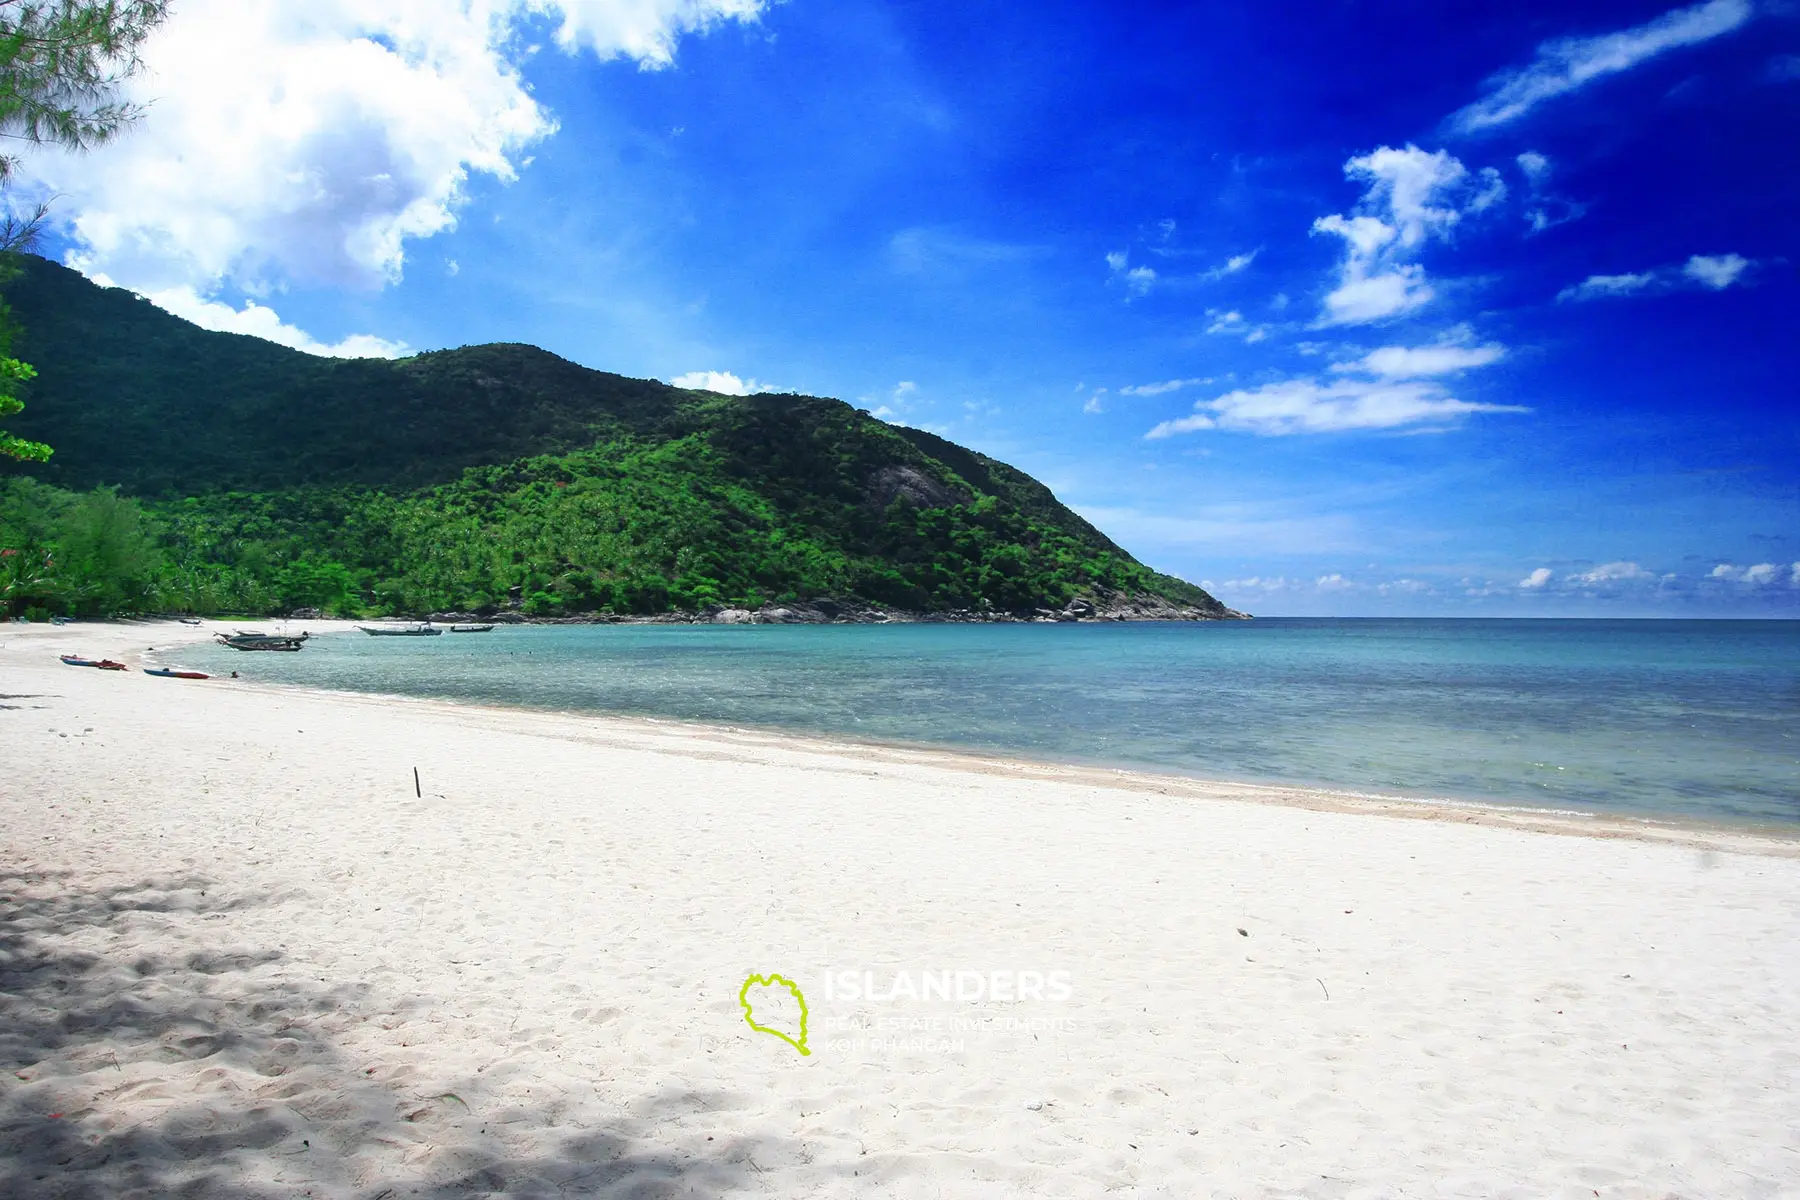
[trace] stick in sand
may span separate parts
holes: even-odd
[[[413,771],[415,782],[415,796],[422,799],[422,793],[418,769],[415,765]]]

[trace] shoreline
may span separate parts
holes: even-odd
[[[816,754],[855,757],[1021,779],[1072,783],[1194,800],[1218,800],[1424,821],[1452,821],[1570,836],[1620,838],[1785,857],[1800,857],[1800,824],[1790,827],[1746,819],[1591,812],[1485,798],[1410,795],[1317,784],[1195,776],[1133,767],[1033,758],[1012,752],[856,737],[851,734],[721,723],[653,715],[598,712],[237,679],[225,681],[243,690],[414,706],[439,706],[454,713],[539,716],[649,731],[679,730],[693,738],[743,743],[750,749],[799,745]],[[209,642],[214,634],[238,629],[243,623],[211,619],[195,627],[168,618],[81,623],[77,626],[30,627],[65,633],[71,628],[117,631],[102,653],[162,665],[175,647]],[[334,619],[280,620],[268,624],[305,627],[319,636],[351,635],[367,622]],[[153,630],[166,645],[136,651],[125,648],[125,632]],[[0,647],[5,644],[5,632],[18,627],[0,625]]]

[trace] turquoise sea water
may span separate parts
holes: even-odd
[[[655,716],[797,730],[1230,779],[1287,782],[1420,797],[1460,798],[1566,809],[1800,825],[1800,622],[1401,620],[1263,619],[1202,624],[502,627],[490,634],[394,640],[356,634],[316,638],[300,654],[248,654],[211,646],[182,651],[183,663],[274,682],[555,709]]]

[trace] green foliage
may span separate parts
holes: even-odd
[[[18,387],[35,376],[35,371],[30,365],[9,357],[0,356],[0,420],[23,411],[24,403],[15,396]],[[46,461],[52,452],[48,445],[14,436],[0,429],[0,455],[28,461]]]
[[[58,445],[56,460],[33,469],[44,483],[11,482],[35,515],[0,524],[0,543],[55,551],[55,586],[39,581],[37,604],[273,613],[304,606],[352,616],[517,609],[528,615],[644,614],[818,599],[853,600],[909,610],[1028,611],[1098,592],[1150,593],[1215,612],[1223,609],[1199,588],[1149,571],[1023,472],[927,433],[889,426],[840,401],[795,395],[722,396],[590,371],[528,346],[480,346],[393,362],[323,360],[250,338],[201,331],[122,291],[98,288],[63,268],[29,259],[9,298],[27,319],[37,378],[28,430]]]
[[[10,307],[0,299],[0,422],[21,412],[25,406],[16,393],[37,375],[33,367],[10,356],[11,345],[17,329]],[[0,428],[0,457],[37,462],[47,461],[53,450],[48,445],[16,436]],[[0,286],[20,275],[19,256],[0,250]],[[3,231],[0,231],[0,242],[4,241]]]

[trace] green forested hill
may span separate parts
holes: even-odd
[[[300,606],[368,614],[521,609],[528,614],[651,613],[833,598],[918,611],[1010,612],[1130,599],[1220,616],[1225,610],[1200,588],[1146,569],[1023,472],[921,431],[890,426],[840,401],[795,395],[722,396],[589,370],[530,346],[490,344],[390,361],[320,359],[252,338],[204,331],[120,289],[105,289],[42,259],[29,259],[4,292],[19,327],[13,351],[39,370],[8,430],[55,447],[50,463],[0,466],[0,548],[13,549],[8,607],[275,611]],[[20,564],[50,561],[30,583]]]

